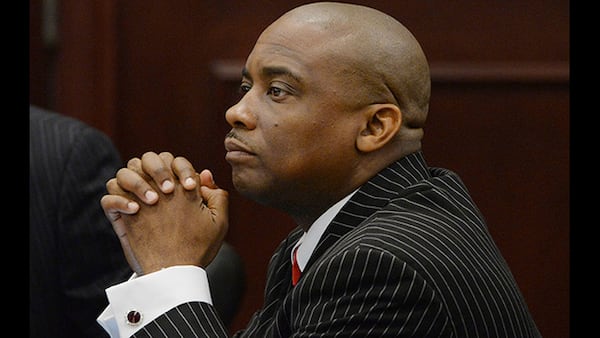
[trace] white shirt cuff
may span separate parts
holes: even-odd
[[[184,266],[174,266],[139,277],[134,276],[129,280],[106,289],[109,305],[96,320],[113,338],[120,337],[129,337],[147,324],[174,307],[187,302],[197,301],[212,304],[208,280],[205,270],[196,266],[188,265]],[[127,314],[133,310],[139,312],[143,318],[135,325],[127,323]]]

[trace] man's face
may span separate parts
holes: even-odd
[[[232,167],[232,179],[237,190],[244,195],[259,202],[286,210],[295,205],[301,205],[309,200],[313,203],[329,203],[331,199],[340,198],[337,194],[341,186],[347,185],[350,167],[355,165],[356,151],[355,140],[361,129],[360,115],[349,99],[352,88],[346,88],[344,79],[335,69],[335,59],[329,49],[326,36],[320,31],[302,29],[299,35],[297,27],[273,26],[262,34],[248,58],[243,73],[241,88],[243,95],[240,101],[226,111],[226,118],[232,129],[224,143],[228,151],[226,159]]]

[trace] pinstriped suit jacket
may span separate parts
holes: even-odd
[[[29,272],[30,288],[29,325],[30,337],[98,337],[109,337],[95,319],[108,304],[105,293],[105,288],[128,279],[132,272],[125,259],[118,239],[100,205],[100,197],[106,193],[105,184],[122,165],[119,154],[107,136],[77,120],[31,106],[30,110],[29,201],[30,226],[29,231]]]
[[[296,228],[280,245],[270,260],[263,307],[254,314],[245,330],[235,335],[241,337],[456,337],[541,337],[521,293],[506,263],[491,237],[484,220],[459,177],[449,170],[427,167],[422,153],[418,152],[401,159],[382,171],[361,187],[329,225],[296,286],[291,288],[290,251],[303,232]],[[223,337],[227,334],[210,304],[196,302],[179,305],[143,328],[134,337]]]

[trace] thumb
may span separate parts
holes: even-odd
[[[200,174],[200,192],[203,200],[206,201],[206,205],[209,209],[214,222],[226,232],[228,228],[228,191],[219,188],[214,181],[211,171],[205,169]]]
[[[212,174],[210,170],[206,169],[205,169],[199,174],[200,180],[200,185],[202,186],[206,186],[213,189],[217,189],[218,187],[215,182]]]
[[[212,214],[222,217],[227,217],[228,213],[228,192],[222,189],[218,188],[210,188],[206,186],[201,186],[200,190],[201,192],[202,198],[206,203],[207,207],[210,209]],[[227,221],[227,218],[223,218],[223,220]]]

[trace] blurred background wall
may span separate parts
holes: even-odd
[[[541,332],[547,338],[568,336],[570,323],[569,278],[569,131],[569,2],[565,0],[479,1],[458,0],[402,1],[374,0],[352,2],[371,6],[393,15],[407,26],[422,44],[431,64],[433,82],[430,114],[424,145],[428,164],[455,170],[461,175],[486,218],[491,232],[516,277]],[[112,137],[125,160],[148,151],[168,151],[188,157],[198,169],[212,168],[218,183],[231,192],[231,225],[227,239],[244,258],[248,284],[241,308],[230,330],[240,329],[261,303],[268,259],[279,242],[294,225],[286,215],[241,198],[231,187],[229,167],[224,160],[223,136],[229,129],[224,118],[225,109],[236,101],[241,68],[259,33],[278,16],[305,1],[254,1],[208,0],[202,1],[30,0],[30,102],[83,120],[99,128]]]

